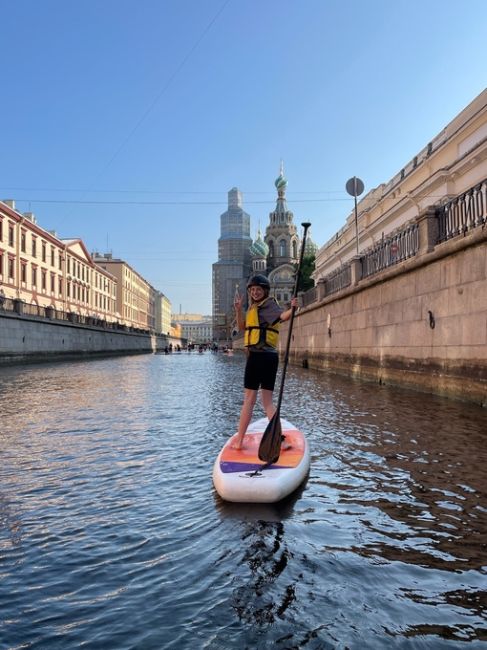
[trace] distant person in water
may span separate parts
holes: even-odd
[[[251,420],[259,389],[261,393],[262,404],[268,419],[272,418],[276,410],[272,400],[278,366],[278,353],[277,348],[279,333],[279,324],[290,319],[292,314],[292,307],[297,307],[297,298],[291,299],[291,308],[283,310],[274,298],[269,296],[270,288],[269,280],[264,275],[253,275],[249,281],[247,287],[249,302],[249,307],[245,315],[243,309],[243,296],[236,294],[234,302],[237,325],[240,331],[244,331],[244,342],[247,352],[247,359],[244,377],[244,400],[241,411],[237,436],[232,445],[235,449],[243,448],[245,433]]]

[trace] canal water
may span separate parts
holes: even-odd
[[[242,395],[243,356],[192,352],[4,368],[0,370],[0,649],[97,649],[338,649],[487,648],[487,412],[478,407],[297,368],[288,369],[282,415],[306,431],[312,450],[311,472],[305,486],[285,502],[273,506],[226,504],[215,494],[211,480],[212,464],[227,436],[235,431]]]

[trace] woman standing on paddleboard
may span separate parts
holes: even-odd
[[[237,293],[235,297],[234,304],[238,329],[245,332],[244,341],[247,352],[247,359],[244,378],[244,400],[241,411],[237,436],[232,446],[238,450],[243,447],[245,433],[251,420],[259,389],[261,390],[261,398],[263,407],[268,418],[271,419],[276,410],[272,400],[278,365],[278,353],[277,348],[279,333],[279,323],[291,319],[292,307],[297,307],[297,298],[291,299],[291,307],[287,310],[282,310],[276,300],[269,296],[270,288],[269,280],[264,275],[253,275],[247,285],[249,307],[245,316],[243,310],[243,296]]]

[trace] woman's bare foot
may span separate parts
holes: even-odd
[[[244,448],[244,436],[239,437],[238,435],[233,441],[230,446],[232,449],[236,450],[240,450]]]

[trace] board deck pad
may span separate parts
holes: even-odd
[[[224,447],[220,460],[220,468],[223,473],[229,473],[247,471],[254,471],[262,468],[265,463],[259,459],[258,454],[259,445],[263,435],[262,431],[253,433],[248,431],[244,439],[244,447],[239,450],[233,449],[231,446],[236,437],[235,435]],[[281,452],[277,462],[266,467],[266,469],[279,469],[296,467],[302,460],[305,448],[305,442],[303,434],[297,429],[282,430],[285,437],[285,443],[292,446],[288,449],[281,448]]]

